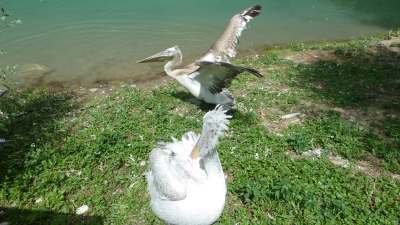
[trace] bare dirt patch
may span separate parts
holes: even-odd
[[[381,41],[377,44],[377,48],[383,49],[383,50],[391,52],[396,54],[400,54],[400,37],[393,37],[388,40],[385,40]]]
[[[314,149],[301,153],[303,154],[297,154],[292,151],[287,151],[286,153],[291,159],[296,160],[304,160],[302,159],[311,160],[317,160],[324,156],[334,165],[339,167],[351,169],[353,173],[359,172],[363,173],[368,176],[375,177],[380,177],[386,175],[394,179],[400,180],[400,175],[386,171],[382,170],[382,160],[372,156],[369,156],[363,160],[351,162],[351,161],[340,156],[335,155],[325,150],[319,149]]]
[[[313,64],[319,61],[337,61],[339,60],[334,51],[313,50],[309,51],[301,52],[286,56],[285,59],[293,62],[296,64],[306,64],[308,65]]]

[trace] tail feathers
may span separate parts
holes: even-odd
[[[239,14],[244,18],[245,18],[246,21],[248,21],[253,18],[259,15],[261,11],[262,7],[260,5],[256,5],[254,6],[249,8],[245,10],[241,13]]]
[[[236,67],[240,68],[241,72],[248,72],[260,78],[264,77],[263,76],[258,70],[248,67],[242,66],[238,66]]]
[[[226,96],[233,101],[234,101],[235,98],[233,97],[235,96],[231,95],[233,94],[228,91],[230,90],[224,89],[221,91],[221,95],[222,94]]]

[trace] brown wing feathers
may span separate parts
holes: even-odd
[[[230,20],[224,31],[214,44],[213,44],[211,48],[200,60],[205,61],[214,61],[214,62],[218,61],[229,62],[229,58],[232,58],[236,56],[236,46],[243,30],[245,29],[247,23],[253,18],[260,14],[261,10],[261,5],[256,5],[245,10],[240,13],[233,16]]]

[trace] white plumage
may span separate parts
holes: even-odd
[[[151,201],[151,206],[154,213],[168,224],[185,225],[206,225],[211,224],[217,220],[223,211],[226,193],[226,187],[224,175],[220,162],[216,148],[220,136],[227,130],[230,116],[226,115],[226,111],[220,105],[215,110],[208,112],[204,117],[202,134],[200,136],[192,132],[187,132],[179,141],[175,139],[170,143],[161,143],[150,153],[150,171],[146,174]]]

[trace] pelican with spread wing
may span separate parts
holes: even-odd
[[[178,46],[171,47],[161,52],[139,61],[138,63],[169,61],[164,66],[165,73],[176,80],[183,86],[193,95],[197,98],[212,104],[220,104],[230,106],[234,105],[234,98],[226,89],[237,75],[244,72],[250,73],[258,77],[262,77],[261,73],[254,69],[244,66],[235,65],[230,63],[229,59],[236,56],[236,47],[242,32],[246,27],[246,24],[260,13],[261,9],[261,5],[255,5],[232,17],[225,30],[219,38],[207,52],[205,55],[198,60],[185,66],[181,66],[183,56],[181,51]]]
[[[225,204],[226,188],[225,178],[216,147],[220,137],[228,129],[229,119],[232,116],[226,115],[226,110],[221,106],[217,106],[215,110],[208,112],[204,117],[202,134],[200,136],[192,132],[185,133],[180,141],[173,139],[173,143],[161,143],[150,153],[150,170],[146,175],[151,201],[151,206],[154,213],[168,224],[183,225],[209,225],[216,221],[222,213]]]

